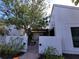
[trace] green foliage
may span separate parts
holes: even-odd
[[[29,13],[28,11],[29,20],[32,20],[30,22],[30,26],[33,28],[37,28],[38,29],[46,26],[47,24],[43,18],[45,14],[44,11],[46,6],[45,5],[44,0],[36,0],[38,1],[33,0],[32,3],[31,3],[27,6],[29,6]]]
[[[44,1],[45,0],[29,0],[27,4],[25,2],[24,4],[22,3],[17,0],[6,0],[8,1],[4,0],[3,1],[5,5],[6,9],[2,11],[6,14],[6,15],[8,19],[4,22],[7,24],[15,24],[19,29],[22,25],[24,27],[25,31],[25,32],[30,33],[28,32],[27,31],[27,30],[30,26],[30,29],[41,29],[46,27],[47,25],[47,21],[42,18],[46,17],[46,15],[45,11],[46,5]]]
[[[21,52],[22,52],[23,48],[24,50],[25,45],[23,43],[23,39],[22,39],[18,37],[14,39],[13,38],[12,36],[10,40],[9,41],[9,42],[4,41],[6,40],[0,41],[0,56],[3,57],[12,57],[16,55]]]
[[[23,4],[17,0],[16,1],[15,3],[14,0],[7,0],[9,1],[3,0],[4,3],[7,9],[4,11],[3,9],[3,11],[6,15],[8,18],[8,20],[7,21],[12,24],[12,23],[18,26],[19,28],[19,25],[22,25],[26,27],[27,29],[28,27],[29,26],[34,29],[39,29],[43,27],[46,27],[47,25],[47,21],[43,19],[45,16],[45,11],[44,13],[46,6],[44,5],[46,5],[44,1],[45,0],[36,0],[38,1],[34,0],[29,0],[27,4],[23,3],[25,4]],[[12,13],[13,16],[11,16]],[[14,21],[15,22],[12,21],[13,19]],[[8,9],[8,13],[7,11]],[[7,22],[7,24],[8,24],[8,23]]]
[[[77,6],[79,2],[79,0],[72,0],[73,3]]]
[[[64,57],[62,56],[57,56],[56,53],[57,53],[56,48],[50,47],[46,48],[48,49],[45,49],[44,55],[45,53],[45,58],[43,59],[64,59]]]
[[[56,48],[50,47],[47,48],[47,50],[46,48],[44,53],[49,55],[54,54],[55,54],[55,52]]]

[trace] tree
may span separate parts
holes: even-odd
[[[47,23],[46,24],[47,21],[43,19],[45,15],[44,11],[45,7],[45,5],[44,0],[36,0],[38,1],[34,0],[29,0],[29,3],[27,4],[22,4],[19,2],[17,1],[19,0],[16,0],[15,4],[13,1],[14,0],[7,0],[9,1],[3,0],[3,2],[4,2],[7,9],[4,11],[3,9],[3,11],[6,15],[6,17],[7,15],[9,20],[12,19],[16,21],[17,23],[19,19],[20,24],[19,22],[19,25],[22,24],[20,25],[24,24],[22,25],[26,24],[25,25],[28,29],[28,26],[33,29],[34,28],[38,28],[39,29],[45,27],[46,27]],[[12,17],[11,15],[12,13]],[[12,6],[11,7],[11,5],[12,5]]]
[[[19,27],[22,26],[24,26],[25,32],[27,32],[28,36],[30,36],[29,32],[30,33],[31,33],[31,29],[41,29],[46,27],[47,25],[47,20],[44,19],[45,15],[46,17],[45,12],[45,6],[46,8],[44,1],[45,0],[29,0],[28,3],[24,3],[24,4],[20,2],[17,0],[2,0],[4,4],[5,8],[6,7],[5,11],[4,9],[2,9],[2,13],[3,11],[7,17],[6,23],[14,24]],[[30,40],[30,37],[29,38]]]
[[[72,0],[72,2],[76,5],[78,5],[79,1],[79,0]]]

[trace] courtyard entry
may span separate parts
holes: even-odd
[[[39,44],[39,37],[42,36],[48,36],[49,34],[48,35],[49,31],[48,29],[38,29],[36,30],[32,30],[32,39],[30,45],[28,45],[28,50],[32,52],[32,51],[38,53],[39,51],[39,46],[42,44]]]
[[[43,35],[42,34],[42,32],[36,31],[32,31],[32,38],[29,45],[28,46],[28,51],[36,53],[38,53],[39,43],[39,36]],[[29,43],[29,42],[28,41],[28,43]]]

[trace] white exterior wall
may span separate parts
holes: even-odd
[[[25,36],[7,36],[2,39],[6,38],[5,39],[8,43],[11,37],[15,39],[15,38],[20,37],[18,38],[23,38],[23,43],[25,43],[25,48],[21,51],[26,52],[27,52],[28,46],[28,36],[24,35]],[[20,59],[24,59],[25,58],[25,54],[22,56],[20,56]],[[1,40],[1,36],[0,38]],[[0,59],[2,59],[1,57]]]
[[[8,25],[10,26],[5,26],[5,28],[8,32],[8,36],[23,36],[25,31],[25,30],[21,28],[22,29],[16,29],[16,26],[14,25]],[[26,33],[26,35],[27,35],[27,34]]]
[[[62,53],[61,42],[58,38],[57,40],[56,37],[52,36],[40,36],[39,39],[39,43],[40,45],[41,43],[41,47],[39,44],[39,51],[40,54],[44,53],[45,49],[48,49],[46,48],[50,47],[56,48],[57,51],[56,52],[57,55],[62,55]]]
[[[61,41],[62,41],[62,49],[63,53],[75,54],[79,54],[79,48],[77,48],[73,47],[73,44],[71,32],[71,27],[79,27],[79,8],[67,6],[58,5],[54,5],[54,9],[53,10],[50,24],[53,24],[51,23],[55,22],[55,34],[57,39]],[[50,27],[52,27],[51,25]]]
[[[14,39],[16,39],[18,37],[24,40],[23,41],[22,43],[25,43],[25,47],[23,51],[26,52],[27,52],[27,50],[28,40],[27,42],[28,37],[24,36],[7,36],[6,38],[6,42],[10,42],[8,41],[12,38],[11,37]]]

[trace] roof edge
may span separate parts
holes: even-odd
[[[58,7],[65,8],[72,9],[79,10],[79,7],[71,6],[65,5],[57,4],[53,4],[53,7]]]

